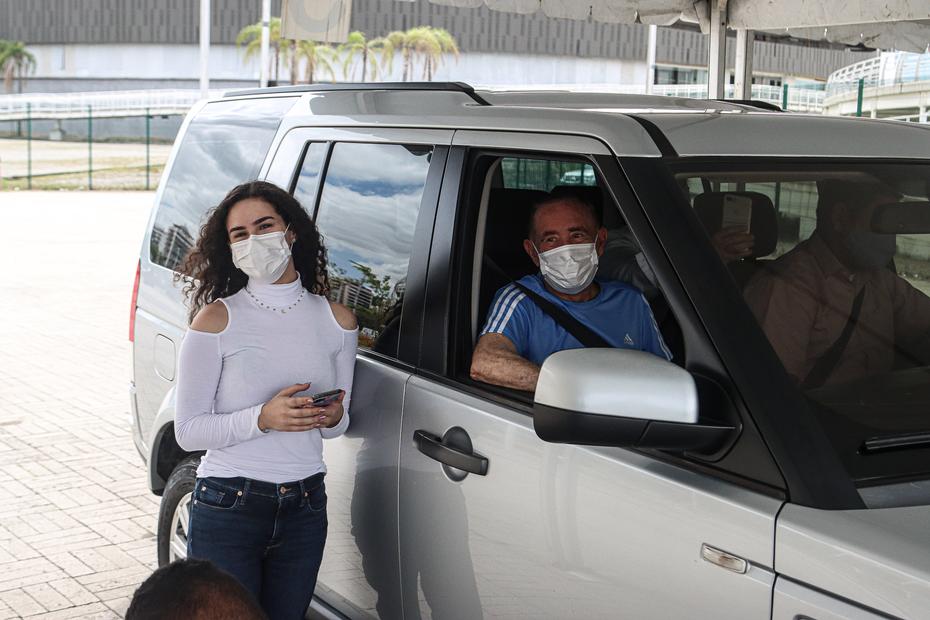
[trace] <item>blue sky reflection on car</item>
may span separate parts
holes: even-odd
[[[424,148],[382,144],[338,143],[334,147],[323,188],[317,222],[328,253],[334,297],[339,300],[339,278],[365,286],[373,294],[370,305],[356,297],[357,306],[363,327],[379,330],[386,312],[399,298],[397,286],[406,276],[416,222],[429,165],[429,151]],[[367,268],[380,286],[374,286],[356,265]]]

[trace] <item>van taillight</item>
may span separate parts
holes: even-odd
[[[134,330],[140,277],[141,265],[141,259],[137,265],[137,267],[132,294],[130,315],[129,322],[129,338],[130,342],[134,342]]]

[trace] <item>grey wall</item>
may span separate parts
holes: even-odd
[[[551,18],[538,14],[528,16],[492,11],[486,8],[466,9],[434,5],[425,0],[410,3],[391,0],[353,0],[352,27],[373,37],[419,25],[443,26],[454,35],[463,51],[524,53],[641,60],[645,57],[646,27],[634,24],[610,24]],[[192,44],[198,42],[199,2],[194,0],[6,0],[0,3],[0,38],[23,40],[28,43],[117,43]],[[820,45],[757,41],[755,48],[755,67],[757,71],[825,78],[832,71],[862,59],[862,55]],[[694,29],[664,28],[659,31],[657,61],[664,64],[703,65],[707,57],[707,37]],[[260,20],[260,0],[213,0],[211,40],[216,43],[233,43],[241,27]],[[280,15],[280,0],[272,0],[272,15]],[[732,68],[733,51],[727,55]]]

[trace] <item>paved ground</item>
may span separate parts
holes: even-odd
[[[0,197],[0,503],[0,618],[121,618],[136,586],[155,566],[154,532],[158,502],[146,487],[143,466],[130,437],[127,384],[131,376],[130,346],[127,337],[131,290],[141,238],[152,199],[150,192],[1,192]]]

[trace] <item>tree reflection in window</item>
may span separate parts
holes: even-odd
[[[360,346],[394,356],[397,350],[397,336],[415,227],[430,160],[431,147],[377,144],[339,143],[334,146],[323,187],[317,223],[323,235],[329,256],[331,287],[330,298],[353,309],[358,318],[360,327]]]

